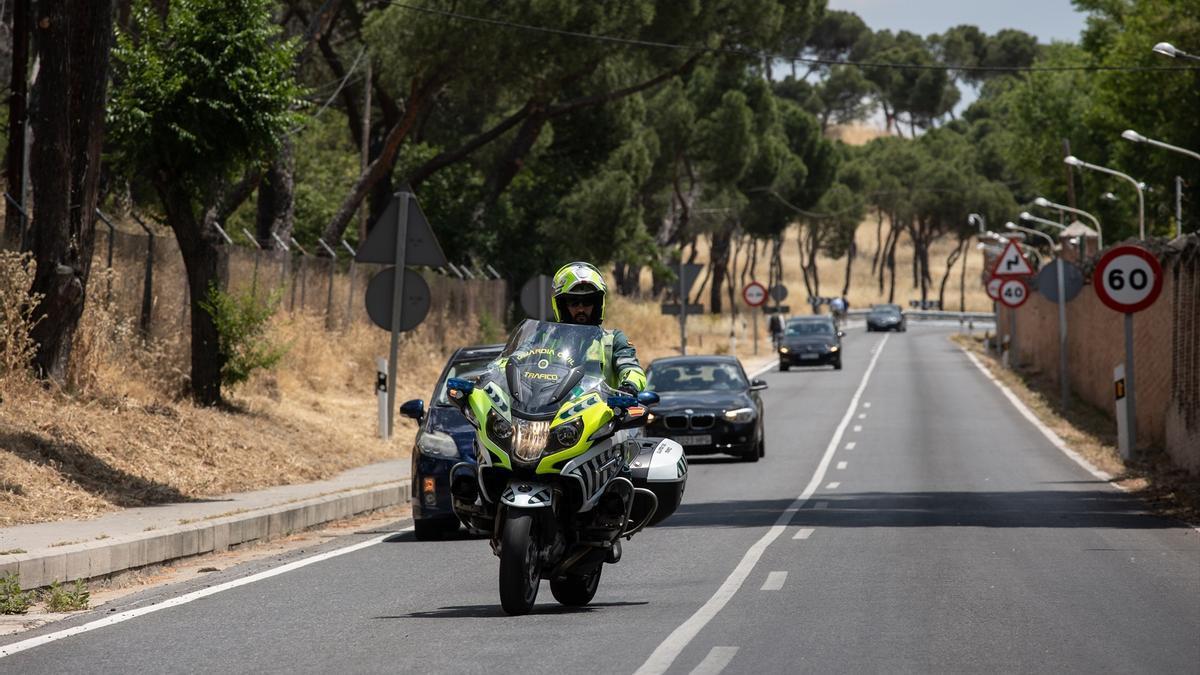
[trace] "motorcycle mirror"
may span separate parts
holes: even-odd
[[[625,409],[637,406],[639,402],[638,399],[627,395],[615,395],[607,397],[606,404],[611,408],[620,408]]]
[[[644,406],[657,405],[660,401],[660,397],[655,391],[642,391],[637,396],[637,402]]]

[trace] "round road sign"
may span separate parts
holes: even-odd
[[[769,288],[768,292],[771,299],[776,302],[783,302],[788,296],[788,291],[785,285],[777,284]]]
[[[1138,246],[1122,245],[1109,250],[1096,265],[1093,276],[1093,285],[1100,300],[1116,312],[1133,313],[1146,309],[1155,302],[1162,290],[1162,268],[1156,257],[1148,251]]]
[[[743,289],[742,296],[747,305],[754,307],[760,306],[766,301],[767,295],[767,290],[761,283],[755,282],[749,282]]]
[[[1020,279],[1005,279],[1000,286],[1000,301],[1007,306],[1014,309],[1021,306],[1027,300],[1028,294],[1028,288],[1025,282]]]
[[[992,277],[986,284],[985,286],[987,294],[993,301],[1000,301],[1000,290],[1003,280],[999,277]]]

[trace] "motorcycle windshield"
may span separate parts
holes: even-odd
[[[536,321],[529,319],[518,326],[510,336],[499,362],[504,363],[503,369],[496,368],[493,374],[495,380],[505,386],[511,396],[514,411],[523,417],[534,419],[553,416],[565,401],[603,384],[603,332],[599,327]]]

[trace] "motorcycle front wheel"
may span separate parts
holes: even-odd
[[[534,514],[526,512],[511,512],[504,524],[501,542],[499,573],[499,589],[503,610],[510,615],[522,615],[530,612],[535,602],[540,585],[541,567],[538,551],[537,533]]]

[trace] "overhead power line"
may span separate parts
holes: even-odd
[[[977,72],[1050,72],[1095,71],[1134,72],[1186,71],[1200,70],[1200,66],[1117,66],[1095,65],[1029,66],[996,66],[941,64],[928,64],[828,59],[788,55],[734,47],[713,47],[698,45],[687,45],[581,32],[520,23],[407,4],[393,1],[389,5],[417,12],[470,22],[520,30],[636,47],[743,56],[761,61],[765,59],[824,66],[849,65],[861,68]]]

